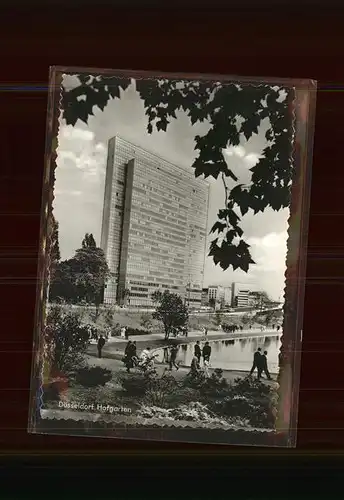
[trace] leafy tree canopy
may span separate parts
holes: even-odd
[[[86,234],[82,242],[81,248],[77,249],[73,257],[60,263],[57,268],[55,273],[54,280],[51,286],[51,299],[59,297],[71,302],[79,302],[82,300],[98,305],[101,301],[101,295],[105,282],[109,275],[109,268],[103,250],[97,246],[92,234]]]
[[[188,319],[188,310],[184,303],[182,298],[178,295],[165,290],[164,293],[157,291],[152,294],[152,300],[158,305],[152,315],[153,319],[157,319],[163,323],[165,331],[165,337],[167,340],[173,328],[178,328],[186,326]]]
[[[209,122],[212,126],[203,136],[195,135],[195,150],[199,153],[192,166],[196,176],[221,178],[224,186],[224,207],[218,212],[216,221],[210,231],[216,235],[210,246],[209,255],[224,271],[230,267],[247,272],[253,262],[250,251],[250,247],[243,238],[244,234],[240,225],[242,217],[250,210],[257,214],[269,207],[277,211],[290,205],[291,185],[294,173],[292,156],[293,121],[289,112],[294,89],[263,84],[247,83],[243,84],[161,78],[157,79],[148,78],[135,80],[137,91],[143,101],[147,118],[147,132],[166,131],[171,121],[177,117],[176,112],[183,109],[193,125],[200,122]],[[86,123],[97,107],[103,111],[110,99],[120,98],[121,94],[131,83],[131,79],[108,76],[79,74],[80,85],[70,90],[62,89],[62,101],[63,117],[67,124],[75,125],[78,119]],[[251,168],[252,177],[250,185],[242,185],[223,157],[223,148],[239,145],[242,140],[249,140],[253,134],[257,134],[260,125],[265,118],[269,119],[270,125],[265,135],[267,144],[259,161]],[[232,187],[227,183],[232,180]]]

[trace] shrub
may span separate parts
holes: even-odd
[[[137,414],[142,417],[147,418],[167,418],[171,419],[170,412],[170,410],[163,408],[152,406],[150,406],[142,405],[138,411]]]
[[[257,400],[271,396],[272,390],[270,386],[256,379],[249,377],[244,378],[236,378],[232,386],[232,395],[244,395],[250,399]]]
[[[182,405],[173,409],[168,409],[155,406],[150,406],[142,405],[136,414],[146,418],[163,418],[171,420],[197,421],[205,423],[215,423],[223,425],[227,423],[225,420],[210,414],[207,406],[197,402],[191,402],[191,403]]]
[[[104,316],[105,322],[106,325],[111,328],[113,324],[114,312],[112,309],[106,309]]]
[[[116,323],[111,329],[111,336],[116,337],[114,336],[118,336],[120,335],[121,325],[118,323]]]
[[[132,373],[130,374],[125,374],[119,377],[120,382],[123,388],[126,392],[132,396],[141,397],[145,395],[148,389],[150,381],[150,375],[142,373]]]
[[[130,336],[142,335],[146,335],[152,333],[148,330],[140,329],[129,327],[127,327],[127,334]]]
[[[166,406],[171,408],[172,407],[178,406],[182,404],[187,404],[194,401],[201,401],[202,397],[199,390],[188,387],[185,387],[179,384],[177,388],[171,393],[167,394],[165,401]]]
[[[91,310],[89,314],[89,316],[92,322],[97,323],[99,316],[99,312],[96,310]]]
[[[275,418],[272,394],[272,391],[270,387],[259,381],[248,378],[244,379],[236,379],[233,384],[229,389],[227,396],[223,398],[211,403],[211,407],[213,411],[226,417],[234,418],[238,418],[245,422],[252,427],[263,428],[273,428],[275,423]]]
[[[116,396],[115,389],[102,386],[104,387],[95,387],[89,388],[79,387],[73,390],[73,402],[77,402],[87,404],[94,404],[113,405],[116,400]]]
[[[168,399],[177,392],[179,386],[177,382],[173,376],[168,373],[164,373],[161,377],[157,376],[153,376],[149,377],[149,382],[145,394],[145,402],[149,405],[163,407],[167,406]]]
[[[204,384],[206,379],[205,374],[203,371],[199,371],[195,372],[190,371],[186,376],[183,381],[183,385],[188,388],[192,389],[201,390]]]
[[[151,315],[147,313],[145,313],[141,315],[141,317],[140,324],[144,330],[149,331],[151,331],[153,325]]]
[[[154,406],[165,407],[170,400],[177,392],[180,386],[172,375],[168,373],[164,373],[162,376],[158,376],[156,372],[138,372],[140,373],[125,374],[120,377],[120,381],[123,388],[130,396],[143,397],[145,402],[148,406]]]
[[[93,367],[85,367],[81,368],[76,372],[75,377],[75,381],[79,384],[85,387],[92,387],[103,386],[112,379],[112,373],[110,370],[103,368],[99,366]]]
[[[214,423],[223,425],[228,423],[223,419],[217,416],[212,414],[207,405],[201,403],[196,401],[188,404],[181,405],[177,408],[170,411],[170,416],[177,420],[198,421],[209,424]]]
[[[51,363],[53,371],[68,372],[83,361],[85,353],[89,343],[89,334],[88,330],[81,322],[80,315],[72,310],[68,310],[64,311],[62,306],[57,305],[53,305],[49,310],[44,334],[48,350],[53,353]]]
[[[60,392],[57,384],[55,383],[49,383],[43,387],[43,391],[42,400],[43,404],[46,405],[51,402],[56,402],[60,401]]]
[[[230,389],[230,386],[227,381],[223,376],[223,371],[220,369],[215,369],[211,376],[211,377],[205,379],[200,389],[201,394],[209,396],[214,398],[225,397],[228,393]]]
[[[171,411],[171,416],[177,420],[199,421],[199,420],[203,421],[209,419],[210,415],[209,415],[207,406],[202,404],[199,402],[192,402],[187,405],[182,405],[176,408]]]
[[[187,387],[198,390],[202,396],[215,397],[213,398],[223,397],[228,394],[230,387],[227,381],[223,376],[223,371],[220,369],[215,369],[210,378],[206,378],[204,371],[199,371],[195,373],[190,372],[184,379],[184,386]]]

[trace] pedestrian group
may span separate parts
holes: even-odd
[[[261,348],[258,348],[256,352],[254,354],[254,358],[252,367],[249,375],[252,376],[252,375],[257,368],[257,379],[260,380],[263,372],[266,376],[268,380],[272,380],[271,376],[268,369],[267,360],[267,351],[262,352]]]

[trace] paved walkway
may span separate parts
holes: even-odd
[[[97,348],[95,344],[91,345],[88,350],[88,360],[89,364],[102,366],[111,370],[115,373],[126,371],[122,361],[125,347],[128,341],[118,337],[110,339],[105,345],[102,352],[103,356],[100,360],[97,356]],[[153,350],[173,344],[182,344],[194,342],[198,340],[205,341],[204,334],[198,331],[188,333],[188,337],[172,337],[166,341],[163,334],[154,334],[134,336],[130,336],[130,340],[135,340],[138,345],[138,350],[150,346]],[[262,331],[259,329],[249,329],[234,333],[213,330],[208,332],[207,340],[226,340],[262,336],[276,336],[283,332],[270,329]],[[244,378],[249,372],[227,370],[223,370],[223,375],[229,382],[239,377]],[[177,379],[186,375],[191,369],[183,366],[173,372]],[[161,376],[166,370],[168,365],[164,363],[156,363],[155,365],[158,372]],[[214,369],[210,368],[210,374]],[[277,376],[271,375],[275,378]],[[270,382],[273,384],[277,382]]]
[[[90,366],[100,366],[108,369],[112,371],[114,376],[114,381],[117,379],[116,375],[125,373],[126,371],[124,364],[120,359],[109,357],[106,354],[100,359],[93,355],[88,355],[86,359]],[[237,378],[245,378],[249,372],[228,370],[223,370],[223,376],[229,383],[232,382]],[[184,378],[186,374],[190,372],[190,368],[182,366],[177,371],[175,368],[170,372],[178,380]],[[164,363],[156,363],[155,366],[157,372],[160,376],[168,370],[168,365]],[[262,381],[270,385],[276,385],[276,380],[269,381],[262,378]],[[212,374],[214,370],[213,368],[209,368],[209,373]],[[273,379],[276,376],[272,375]]]
[[[204,336],[203,332],[197,331],[190,332],[188,337],[181,336],[175,337],[171,337],[166,341],[163,333],[154,333],[146,335],[142,335],[130,336],[130,340],[134,341],[138,344],[144,344],[144,347],[149,347],[154,348],[165,347],[174,344],[182,344],[191,343],[200,340],[204,341],[209,340],[227,340],[264,336],[273,336],[282,334],[281,329],[278,333],[276,330],[269,329],[261,331],[260,329],[248,329],[234,333],[230,333],[217,330],[208,331],[207,340]],[[106,343],[103,349],[104,356],[109,357],[122,355],[124,351],[128,341],[120,337],[111,337]],[[96,354],[97,349],[95,344],[92,344],[88,350],[88,354]],[[139,349],[142,349],[142,345],[139,345]]]

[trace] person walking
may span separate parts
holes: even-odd
[[[256,368],[257,368],[258,374],[260,369],[261,364],[260,359],[262,355],[261,353],[261,349],[260,346],[254,354],[253,363],[253,364],[249,374],[251,377]]]
[[[202,352],[201,351],[200,343],[201,342],[197,341],[194,348],[194,356],[198,359],[198,363],[200,363],[201,356]]]
[[[132,344],[132,348],[133,356],[136,357],[137,357],[137,346],[136,341],[133,341]]]
[[[128,329],[127,327],[124,327],[124,335],[126,340],[129,340],[129,336]]]
[[[102,358],[102,350],[105,344],[105,340],[102,334],[101,334],[98,340],[97,344],[98,354],[98,358]]]
[[[260,364],[258,368],[258,379],[262,378],[261,377],[261,375],[263,372],[266,376],[268,380],[272,380],[271,376],[268,369],[267,360],[267,351],[264,351],[263,355],[261,355],[260,362]]]
[[[210,348],[209,342],[206,342],[202,350],[203,360],[203,362],[207,361],[210,362],[211,350],[211,346]]]
[[[170,371],[172,371],[173,365],[178,371],[179,367],[176,362],[178,350],[178,346],[172,346],[170,353],[169,367]]]
[[[126,337],[126,328],[123,326],[120,331],[120,335],[122,339],[125,339]]]
[[[133,367],[132,356],[133,358],[133,349],[132,347],[133,345],[131,341],[129,341],[125,349],[124,358],[124,360],[123,360],[126,367],[127,372],[129,373],[131,368]]]
[[[131,343],[130,339],[126,346],[125,351],[125,355],[127,355],[130,351],[131,346],[132,342]]]

